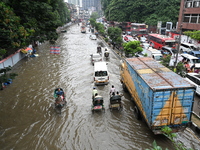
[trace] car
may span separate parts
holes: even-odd
[[[190,51],[188,54],[192,55],[199,58],[200,60],[200,51]]]
[[[98,53],[93,54],[89,55],[91,56],[91,62],[93,66],[95,62],[99,62],[102,61],[102,56]]]
[[[167,55],[175,56],[178,52],[178,50],[170,47],[164,46],[163,46],[161,50],[162,54]]]
[[[185,81],[186,80],[196,87],[196,94],[200,95],[200,74],[198,73],[187,73],[185,77]]]
[[[141,43],[145,43],[147,41],[146,37],[140,37],[140,41]]]
[[[193,65],[194,67],[194,69],[200,69],[200,59],[199,58],[192,55],[186,53],[182,53],[181,56],[183,57],[184,61],[189,63],[190,69]]]
[[[181,43],[180,46],[180,50],[182,53],[185,52],[190,53],[188,52],[193,51],[197,49],[197,48],[194,44],[188,43]]]
[[[92,40],[97,40],[97,39],[96,35],[91,35],[88,37]]]
[[[135,41],[135,40],[132,36],[128,35],[125,35],[123,38],[124,41],[127,42],[131,41]]]

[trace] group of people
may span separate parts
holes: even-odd
[[[58,88],[55,92],[55,96],[56,98],[55,103],[57,104],[61,104],[62,106],[64,101],[65,103],[65,98],[64,91],[60,88]]]
[[[192,72],[199,73],[200,71],[200,69],[196,68],[195,69],[195,64],[191,66],[190,67],[189,60],[183,59],[182,62],[183,63],[185,68],[186,68],[186,72],[188,73]]]
[[[122,94],[119,94],[118,90],[117,92],[116,90],[114,86],[115,85],[112,85],[109,93],[110,97],[110,99],[111,99],[115,97],[120,97],[121,99]],[[94,103],[94,99],[99,97],[103,97],[98,94],[98,89],[97,91],[96,87],[93,87],[92,95],[92,99]]]

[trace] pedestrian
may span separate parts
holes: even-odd
[[[116,90],[115,89],[114,85],[113,84],[110,90],[110,96],[115,95]]]
[[[95,95],[99,93],[98,92],[96,88],[97,87],[93,87],[92,95],[92,99],[94,99]]]

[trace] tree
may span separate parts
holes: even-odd
[[[122,30],[120,28],[116,27],[109,27],[107,31],[109,37],[112,41],[112,44],[119,45],[121,45],[122,41],[121,34],[122,34]]]
[[[200,40],[200,30],[198,31],[185,31],[184,34],[192,38],[192,39],[199,40]]]
[[[130,53],[132,56],[135,56],[136,53],[139,53],[143,51],[142,47],[140,45],[140,41],[130,41],[126,43],[123,43],[124,50],[126,55],[129,56]]]
[[[0,57],[2,57],[6,52],[6,50],[15,49],[25,46],[29,40],[28,39],[32,34],[35,31],[30,29],[25,29],[25,27],[24,26],[20,24],[20,17],[16,16],[16,14],[12,11],[14,10],[5,4],[6,3],[1,2],[0,3],[0,10],[1,8],[0,15],[0,44]]]
[[[5,49],[1,46],[3,45],[7,51],[11,48],[17,48],[21,47],[26,46],[35,41],[41,41],[39,42],[50,41],[54,41],[58,38],[58,34],[56,33],[56,29],[60,26],[64,25],[68,21],[70,21],[70,14],[68,10],[66,5],[63,0],[19,0],[1,0],[4,2],[0,2],[0,6],[2,11],[0,13],[0,19],[1,33],[5,34],[0,38],[1,42],[0,49]],[[0,50],[1,54],[6,51]]]
[[[105,32],[104,25],[100,23],[96,23],[95,26],[96,30],[102,35],[105,35]]]
[[[139,22],[143,23],[143,22],[149,25],[156,25],[158,21],[162,21],[163,23],[164,24],[169,21],[174,23],[175,25],[178,19],[180,3],[180,0],[129,0],[111,0],[113,1],[106,0],[102,0],[103,5],[103,9],[107,20],[110,20],[120,22]]]
[[[95,20],[99,17],[98,13],[96,12],[92,12],[91,16],[89,17]]]

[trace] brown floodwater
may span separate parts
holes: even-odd
[[[39,57],[31,58],[25,58],[13,67],[12,71],[18,74],[18,75],[9,86],[0,92],[0,149],[3,150],[91,150],[144,150],[151,147],[154,140],[164,149],[166,148],[173,150],[173,145],[164,135],[154,135],[145,123],[136,119],[133,114],[134,105],[130,100],[129,94],[124,93],[120,82],[119,67],[120,61],[112,51],[108,63],[108,69],[110,73],[110,84],[103,86],[97,86],[99,92],[104,98],[105,108],[105,112],[91,112],[91,106],[92,102],[91,98],[92,88],[94,87],[93,78],[93,67],[90,61],[90,54],[95,53],[100,40],[90,40],[88,35],[92,34],[88,32],[85,34],[81,33],[79,25],[73,25],[68,28],[66,33],[62,33],[56,44],[61,47],[60,55],[50,54],[50,46],[48,42],[40,44],[37,50]],[[123,111],[110,111],[108,106],[109,104],[109,91],[113,84],[119,92],[125,95],[122,97]],[[63,88],[66,94],[67,105],[62,110],[60,115],[53,107],[54,99],[53,95],[54,89],[59,87]],[[186,131],[179,136],[180,140],[189,147],[199,149],[197,139],[193,138],[192,134]]]

